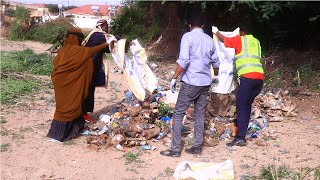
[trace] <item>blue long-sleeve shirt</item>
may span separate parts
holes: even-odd
[[[196,28],[191,31],[184,34],[181,40],[180,48],[180,52],[178,60],[176,61],[184,70],[181,75],[181,80],[186,83],[191,85],[198,86],[205,86],[210,85],[212,81],[210,69],[212,63],[213,67],[219,67],[220,62],[216,53],[216,49],[213,40],[209,35],[205,34],[201,28]]]

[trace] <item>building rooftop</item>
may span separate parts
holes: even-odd
[[[106,15],[108,14],[108,10],[109,6],[107,5],[98,5],[92,4],[89,4],[79,7],[67,10],[68,11],[64,11],[67,13],[74,14],[85,14],[96,15],[96,11],[95,13],[92,9],[96,9],[99,8],[99,10],[98,14],[101,15]]]

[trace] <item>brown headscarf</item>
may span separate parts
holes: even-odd
[[[89,84],[90,86],[93,74],[93,66],[92,55],[96,52],[106,47],[106,44],[102,44],[91,48],[81,46],[77,34],[83,34],[80,30],[76,28],[70,28],[68,32],[67,38],[62,48],[58,53],[53,62],[54,66],[54,69],[51,75],[52,83],[53,81],[55,95],[56,105],[56,110],[54,115],[54,119],[60,121],[72,121],[79,117],[82,113],[82,103],[85,98],[88,94]]]

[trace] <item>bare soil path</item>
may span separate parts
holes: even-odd
[[[140,151],[137,161],[127,164],[124,156],[125,152],[118,151],[114,148],[103,148],[98,151],[87,149],[86,138],[82,136],[67,143],[51,142],[47,141],[45,137],[50,125],[50,119],[52,119],[55,108],[53,89],[38,92],[35,96],[22,98],[19,103],[10,106],[2,105],[0,116],[8,122],[1,124],[1,159],[1,179],[5,180],[14,179],[18,180],[53,179],[75,180],[102,179],[114,180],[131,179],[173,179],[172,174],[178,164],[185,160],[193,162],[222,162],[228,159],[232,160],[236,179],[246,176],[258,175],[262,166],[273,165],[287,165],[293,168],[309,167],[314,168],[320,165],[320,95],[295,97],[295,102],[298,107],[298,116],[294,118],[287,118],[281,122],[270,123],[271,127],[277,132],[277,140],[269,140],[269,146],[257,146],[253,141],[249,142],[248,146],[232,150],[227,149],[225,143],[221,141],[217,147],[205,147],[202,156],[194,156],[187,154],[183,151],[181,158],[169,158],[160,156],[159,152],[168,148],[161,142],[150,142],[154,146],[158,147],[158,151],[141,151],[138,146],[126,150],[136,153]],[[110,85],[108,89],[98,88],[96,94],[94,118],[98,117],[101,113],[106,113],[111,106],[120,101],[124,96],[123,92],[128,86],[123,75],[119,74],[111,74]],[[21,50],[27,48],[33,49],[40,54],[51,46],[33,42],[13,42],[1,39],[1,51]],[[160,68],[164,68],[165,65],[159,63]],[[111,62],[111,67],[116,66]],[[172,64],[168,69],[173,69]]]

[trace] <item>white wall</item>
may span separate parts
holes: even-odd
[[[100,19],[96,19],[82,18],[72,18],[74,19],[74,23],[80,28],[94,28],[96,24],[99,20]],[[110,20],[108,20],[108,23],[110,23]]]

